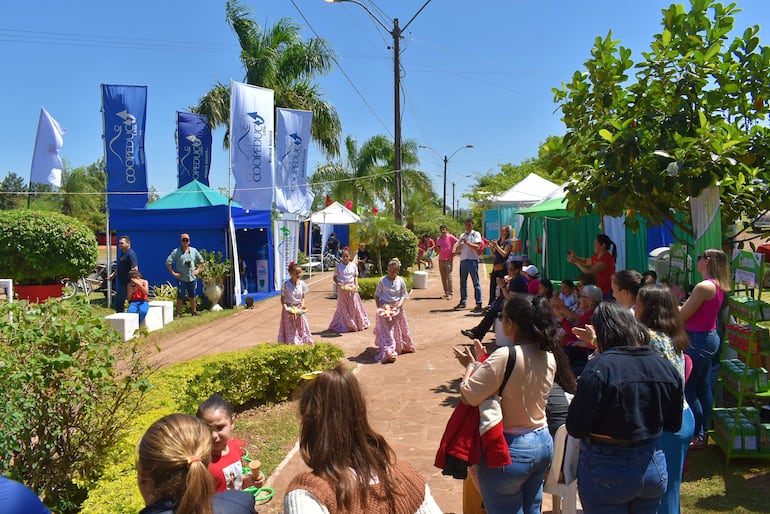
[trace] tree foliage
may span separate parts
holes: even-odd
[[[63,193],[62,206],[62,213],[78,219],[84,223],[91,229],[95,231],[103,231],[106,224],[105,214],[106,208],[105,181],[105,175],[103,159],[99,160],[89,165],[69,170],[64,170],[61,192]]]
[[[0,210],[7,210],[19,207],[23,201],[23,195],[19,194],[26,190],[24,179],[13,172],[9,172],[0,183]]]
[[[385,135],[376,135],[366,141],[359,147],[355,138],[347,136],[345,140],[345,163],[340,160],[319,166],[309,182],[318,199],[326,194],[343,204],[350,199],[355,207],[362,207],[367,210],[380,205],[389,213],[393,212],[392,200],[394,196],[394,143]],[[415,168],[419,163],[416,140],[406,140],[402,146],[402,186],[405,205],[409,203],[411,195],[417,195],[423,200],[429,197],[433,200],[431,181],[425,173]]]
[[[23,209],[24,210],[0,211],[0,275],[21,284],[39,284],[56,283],[57,279],[65,277],[76,278],[87,274],[94,269],[98,257],[97,244],[93,231],[76,219],[52,212],[42,212]]]
[[[689,214],[688,197],[699,195],[707,186],[720,186],[724,220],[730,222],[744,215],[752,216],[769,204],[765,180],[770,140],[765,122],[770,98],[770,48],[760,45],[758,24],[750,27],[734,38],[734,14],[740,11],[733,2],[726,6],[712,0],[692,0],[689,12],[680,3],[663,10],[662,31],[654,35],[650,46],[636,65],[631,58],[632,51],[613,39],[611,31],[604,37],[597,37],[584,70],[574,72],[571,81],[553,91],[568,130],[563,139],[549,142],[554,166],[561,167],[572,179],[567,196],[570,207],[583,214],[596,208],[606,215],[621,215],[629,210],[655,223],[673,220],[672,210]]]
[[[241,47],[240,58],[245,71],[244,82],[271,89],[275,92],[276,106],[313,111],[312,137],[330,157],[339,156],[339,140],[341,132],[341,122],[332,104],[324,100],[315,78],[331,71],[334,55],[327,41],[321,38],[310,38],[303,41],[300,32],[301,28],[294,20],[283,18],[270,28],[263,28],[256,22],[252,9],[238,0],[228,0],[226,6],[226,20],[235,32]],[[230,86],[218,82],[200,99],[199,104],[194,110],[207,116],[212,127],[229,125]],[[224,147],[228,147],[228,135],[225,135]]]
[[[114,331],[93,313],[86,299],[76,298],[69,300],[49,300],[43,308],[30,308],[26,302],[16,302],[0,307],[0,381],[3,385],[0,414],[0,454],[0,473],[30,486],[54,512],[75,512],[85,496],[85,491],[100,475],[106,455],[139,410],[148,384],[146,378],[149,367],[137,345],[138,338],[124,344]]]

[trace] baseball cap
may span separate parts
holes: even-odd
[[[533,265],[529,265],[522,268],[524,272],[528,275],[533,276],[537,276],[539,272],[538,268]]]

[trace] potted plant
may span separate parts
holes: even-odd
[[[212,304],[211,310],[222,310],[218,304],[222,297],[224,290],[224,279],[230,275],[232,271],[232,265],[229,259],[224,259],[221,251],[211,252],[205,250],[201,250],[201,255],[204,260],[200,273],[204,286],[204,294]]]
[[[0,211],[0,278],[11,278],[14,283],[14,289],[20,299],[27,299],[31,301],[43,301],[48,298],[61,296],[62,288],[61,279],[67,277],[75,279],[89,273],[95,268],[98,258],[97,243],[94,234],[85,224],[74,218],[53,212],[22,210]]]

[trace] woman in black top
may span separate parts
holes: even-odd
[[[595,310],[591,320],[597,339],[596,344],[600,355],[589,361],[578,379],[577,391],[568,411],[567,428],[571,436],[582,439],[578,469],[578,487],[585,514],[621,512],[624,505],[630,512],[655,514],[667,485],[666,460],[657,440],[663,430],[675,432],[681,427],[683,388],[682,380],[673,366],[648,345],[649,334],[646,328],[637,322],[627,307],[615,302],[602,302]]]
[[[493,258],[493,270],[490,275],[490,290],[489,303],[488,307],[491,307],[497,297],[496,290],[498,285],[497,278],[504,278],[506,274],[506,268],[505,264],[511,251],[513,242],[512,239],[512,228],[507,225],[500,226],[500,237],[496,240],[489,241],[489,249]]]

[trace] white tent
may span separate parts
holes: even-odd
[[[361,218],[341,204],[335,201],[330,205],[322,210],[313,214],[310,219],[312,223],[335,225],[346,225],[361,222]]]
[[[492,208],[508,207],[525,208],[539,203],[559,190],[561,186],[551,182],[531,172],[528,176],[504,193],[491,199]]]

